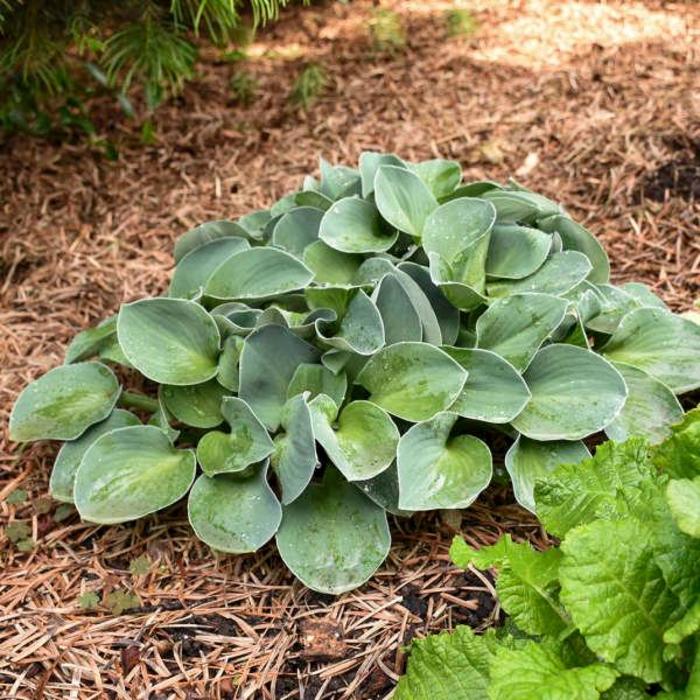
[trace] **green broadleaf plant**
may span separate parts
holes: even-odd
[[[175,268],[167,295],[124,304],[116,316],[77,335],[68,348],[65,363],[24,389],[9,420],[11,436],[16,441],[67,440],[57,459],[50,486],[57,499],[75,503],[83,518],[100,523],[124,522],[162,509],[189,493],[189,518],[197,535],[217,551],[252,552],[276,535],[283,560],[304,583],[320,591],[339,592],[362,584],[384,560],[388,546],[387,512],[402,515],[419,510],[468,507],[490,483],[496,432],[514,440],[506,461],[519,502],[533,510],[535,480],[550,473],[560,461],[579,461],[588,455],[582,440],[602,430],[620,440],[639,433],[660,442],[682,413],[675,395],[700,386],[700,326],[673,313],[644,285],[610,286],[608,258],[593,236],[553,202],[514,183],[462,183],[458,162],[436,159],[413,165],[392,154],[362,153],[358,170],[321,161],[320,174],[269,207],[234,220],[209,221],[184,234],[174,246]],[[109,363],[147,378],[150,395],[122,392]],[[670,489],[676,517],[687,531],[696,529],[680,484]]]

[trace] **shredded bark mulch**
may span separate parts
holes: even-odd
[[[397,11],[405,28],[406,46],[386,50],[371,36],[378,14],[370,0],[289,10],[251,46],[243,66],[207,54],[198,80],[157,113],[157,142],[143,146],[138,126],[124,121],[108,99],[95,103],[102,136],[117,147],[118,161],[105,159],[100,146],[78,141],[60,144],[14,137],[0,144],[0,567],[0,698],[362,698],[387,698],[404,666],[407,645],[413,637],[465,623],[481,629],[501,619],[489,576],[455,569],[446,555],[452,537],[459,529],[473,545],[491,543],[505,530],[540,547],[548,542],[534,519],[513,504],[509,489],[494,485],[474,506],[461,514],[434,514],[392,521],[394,544],[388,561],[366,586],[337,598],[314,594],[293,580],[271,545],[251,556],[217,558],[190,533],[182,506],[131,525],[98,528],[81,523],[75,514],[46,499],[48,475],[57,446],[44,444],[20,451],[6,439],[6,420],[17,393],[29,381],[60,362],[71,335],[116,311],[121,302],[161,293],[172,265],[171,247],[176,235],[205,220],[237,216],[270,203],[315,169],[319,153],[331,161],[354,163],[363,149],[394,151],[408,158],[447,157],[461,161],[469,178],[516,179],[561,202],[602,240],[612,257],[614,279],[647,281],[675,310],[687,309],[700,294],[700,201],[698,185],[700,130],[700,4],[645,2],[486,1],[468,3],[479,25],[471,35],[448,37],[448,2],[384,2],[382,8]],[[324,67],[329,86],[306,113],[291,105],[287,96],[298,72],[312,61]],[[259,97],[249,106],[238,105],[229,86],[233,73],[244,68],[259,81]]]

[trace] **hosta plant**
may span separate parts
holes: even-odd
[[[275,536],[282,559],[300,580],[316,590],[338,593],[366,581],[386,557],[391,542],[386,514],[468,507],[493,478],[492,446],[512,442],[504,458],[518,501],[533,510],[533,482],[561,462],[576,462],[590,456],[582,439],[602,430],[618,441],[638,432],[658,442],[683,414],[676,395],[700,386],[700,326],[673,314],[644,284],[610,285],[608,257],[596,239],[554,202],[515,183],[463,182],[459,164],[437,159],[412,165],[392,154],[362,153],[358,169],[321,163],[320,178],[306,177],[301,188],[264,209],[238,219],[205,223],[182,236],[174,246],[175,268],[167,294],[124,304],[117,315],[78,335],[69,346],[65,363],[27,387],[14,406],[10,428],[15,441],[63,439],[50,484],[55,498],[74,502],[84,520],[113,524],[139,518],[187,497],[190,522],[197,536],[217,551],[253,552]],[[112,365],[146,378],[146,393],[123,392]]]

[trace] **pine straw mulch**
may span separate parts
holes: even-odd
[[[201,79],[159,112],[157,145],[140,146],[137,129],[120,121],[110,101],[97,103],[105,134],[119,147],[120,159],[113,164],[82,143],[57,145],[15,137],[0,146],[0,498],[0,520],[29,526],[33,545],[23,552],[0,534],[0,698],[380,698],[388,696],[405,660],[404,645],[414,636],[464,623],[483,628],[500,617],[489,577],[451,568],[446,552],[456,527],[474,544],[490,543],[504,530],[544,547],[548,542],[534,520],[514,505],[507,489],[494,487],[473,507],[456,517],[428,515],[393,522],[394,545],[388,562],[365,587],[335,599],[311,593],[293,580],[270,545],[256,555],[217,559],[191,535],[181,507],[130,526],[97,528],[82,524],[44,498],[54,445],[38,445],[21,452],[7,442],[4,425],[13,399],[25,383],[61,361],[63,348],[73,333],[115,311],[121,302],[162,291],[171,263],[173,237],[203,220],[238,216],[283,194],[315,167],[319,152],[334,161],[354,162],[362,149],[392,150],[412,159],[440,155],[461,160],[469,177],[505,178],[514,173],[526,185],[562,201],[601,238],[612,256],[615,280],[640,279],[652,285],[675,309],[687,308],[700,294],[700,206],[697,201],[700,164],[700,4],[572,1],[472,2],[480,29],[471,37],[447,38],[444,2],[387,2],[381,6],[398,10],[407,30],[408,46],[392,53],[378,51],[367,34],[374,7],[365,1],[290,11],[252,47],[245,68],[259,80],[260,96],[249,108],[234,104],[227,84],[235,67],[212,57],[203,64]],[[325,66],[330,86],[306,115],[290,107],[286,97],[295,74],[310,60]],[[5,500],[19,487],[29,494],[24,503]]]

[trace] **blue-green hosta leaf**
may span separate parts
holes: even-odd
[[[54,499],[73,504],[73,491],[76,473],[86,451],[100,436],[115,429],[139,424],[138,418],[131,413],[121,409],[115,409],[107,419],[89,428],[77,439],[64,443],[56,457],[50,479],[49,490]]]
[[[130,363],[149,379],[164,384],[182,385],[199,384],[217,375],[220,337],[216,322],[200,305],[192,301],[163,298],[151,298],[123,305],[120,309],[117,324],[119,344]]]
[[[486,265],[486,274],[492,277],[511,279],[522,279],[535,273],[544,263],[550,251],[552,244],[551,236],[536,229],[512,224],[498,224],[492,228]]]
[[[477,345],[480,349],[491,350],[509,362],[519,371],[525,370],[543,343],[561,323],[565,316],[568,305],[565,300],[548,294],[528,293],[521,293],[493,302],[490,306],[476,321]]]
[[[424,336],[424,341],[433,344],[451,345],[455,343],[458,336],[460,325],[460,311],[451,304],[440,290],[438,286],[433,283],[428,269],[415,263],[407,262],[399,264],[399,270],[412,279],[427,299],[437,320],[441,334],[441,340],[436,343]],[[414,301],[414,305],[424,323],[424,314],[421,309]]]
[[[621,411],[627,398],[627,388],[621,375],[608,361],[587,350],[570,345],[554,344],[541,349],[535,356],[525,373],[524,378],[532,395],[529,403],[511,424],[521,433],[535,440],[578,440],[598,432],[611,422]]]
[[[602,246],[598,241],[588,230],[565,215],[558,214],[537,221],[537,225],[541,230],[551,233],[557,232],[561,238],[564,250],[580,251],[591,261],[592,269],[587,279],[594,283],[608,283],[610,275],[610,266],[607,254]]]
[[[405,168],[389,165],[381,165],[376,172],[374,190],[377,208],[384,219],[394,227],[417,238],[421,237],[425,222],[430,213],[438,207],[437,201],[428,188],[416,174]]]
[[[406,292],[412,304],[418,313],[421,321],[423,337],[423,342],[433,345],[443,345],[443,338],[442,323],[429,296],[425,289],[424,282],[416,281],[420,274],[413,269],[408,269],[408,265],[402,265],[402,269],[394,271],[395,276]],[[430,285],[442,294],[431,281],[429,271],[421,267],[421,271],[427,274]],[[445,300],[446,304],[459,316],[459,311]]]
[[[385,342],[387,346],[402,341],[422,341],[423,332],[421,318],[408,293],[395,274],[389,273],[383,277],[373,292],[372,299],[381,316],[384,328]]]
[[[462,175],[461,165],[456,161],[440,159],[432,159],[409,166],[427,186],[434,196],[438,199],[445,197],[454,191],[461,181]]]
[[[639,282],[627,282],[619,286],[623,291],[634,298],[641,306],[650,307],[654,307],[668,310],[668,307],[662,299],[654,293],[652,289],[646,284]]]
[[[589,285],[586,289],[596,295],[599,307],[598,312],[591,315],[585,321],[586,328],[598,333],[611,334],[617,329],[623,317],[640,306],[638,299],[620,288],[609,284],[600,284],[598,285]],[[588,285],[587,281],[580,286]]]
[[[374,253],[387,251],[393,246],[398,237],[398,232],[385,225],[375,206],[370,202],[354,197],[349,197],[340,200],[333,204],[324,215],[320,225],[320,239],[333,249],[346,253]]]
[[[678,599],[668,586],[654,558],[653,531],[640,521],[629,518],[616,521],[596,521],[569,532],[561,548],[565,555],[560,567],[561,594],[560,598],[591,650],[626,674],[640,677],[648,683],[660,681],[663,673],[663,633],[683,614]]]
[[[308,246],[304,253],[303,262],[313,273],[313,279],[317,284],[340,285],[350,287],[358,286],[354,281],[363,260],[361,255],[343,253],[330,247],[324,241],[320,240]]]
[[[201,384],[186,386],[163,385],[161,391],[162,398],[166,407],[177,420],[188,425],[199,428],[212,428],[217,426],[222,422],[221,403],[223,398],[228,395],[228,390],[223,387],[215,378]]]
[[[295,371],[287,390],[287,398],[309,391],[309,400],[321,394],[329,396],[339,408],[343,404],[347,390],[347,375],[343,372],[335,374],[323,365],[317,364],[300,364]]]
[[[77,438],[90,426],[103,420],[109,416],[120,394],[119,384],[113,372],[105,365],[95,362],[85,362],[56,367],[28,385],[21,393],[14,404],[9,421],[10,439],[19,442],[49,439],[62,440],[72,440]]]
[[[427,420],[450,406],[461,392],[467,379],[467,372],[443,351],[427,343],[403,342],[383,348],[370,359],[355,381],[370,391],[370,400],[393,415],[411,421]]]
[[[363,481],[352,482],[358,488],[374,502],[392,514],[406,517],[412,515],[412,512],[403,510],[399,508],[399,491],[398,470],[395,460],[389,467],[373,478]]]
[[[311,484],[299,498],[284,508],[282,524],[276,538],[279,553],[288,568],[309,588],[323,593],[338,594],[355,588],[368,580],[382,563],[389,552],[391,540],[385,511],[365,496],[331,467],[327,467],[322,483]]]
[[[271,461],[281,486],[283,504],[287,505],[299,497],[309,483],[318,464],[312,418],[306,395],[296,395],[286,403],[282,415],[282,432],[275,439],[275,449]]]
[[[437,253],[431,252],[429,258],[431,280],[440,290],[452,305],[458,309],[466,312],[474,310],[486,302],[486,298],[477,287],[483,287],[483,279],[474,281],[476,286],[457,281],[458,275],[448,263]],[[488,243],[487,239],[489,234],[485,234],[477,245],[480,249],[474,259],[484,261]]]
[[[524,189],[520,190],[489,189],[478,196],[491,202],[497,210],[498,223],[531,223],[536,219],[560,213],[561,209],[558,205],[545,197]]]
[[[362,194],[364,198],[368,197],[374,190],[374,183],[377,171],[381,165],[390,165],[403,168],[407,168],[406,163],[396,155],[367,151],[361,153],[359,160],[359,167],[361,176]]]
[[[233,255],[223,261],[212,274],[205,287],[206,295],[215,299],[230,300],[263,299],[268,298],[305,288],[313,278],[313,273],[305,264],[285,251],[270,247],[259,247],[248,249]]]
[[[536,510],[534,491],[536,480],[540,479],[549,475],[562,464],[576,464],[591,457],[590,453],[584,443],[580,441],[569,442],[563,441],[557,441],[542,443],[519,435],[505,456],[505,466],[511,478],[515,498],[521,506],[535,514]]]
[[[679,394],[700,387],[700,326],[688,320],[660,309],[647,307],[634,310],[625,316],[609,341],[602,349],[603,354],[613,361],[626,363],[643,370],[668,386],[674,393]]]
[[[250,237],[246,228],[237,223],[225,220],[213,221],[202,224],[180,236],[176,242],[174,248],[174,255],[176,264],[189,253],[197,248],[220,238],[239,237],[246,239]]]
[[[658,467],[674,478],[693,478],[700,475],[700,407],[688,412],[679,423],[671,428],[671,436],[655,449],[654,460]]]
[[[490,297],[499,298],[525,292],[535,292],[556,295],[565,294],[587,278],[592,268],[589,259],[583,254],[576,251],[555,252],[536,272],[522,279],[494,281],[487,284],[487,292]]]
[[[358,289],[351,299],[334,335],[325,335],[324,324],[319,324],[318,331],[319,338],[326,344],[332,347],[362,355],[371,355],[378,351],[384,344],[385,338],[383,321],[379,311],[373,302],[362,289]]]
[[[301,259],[306,247],[318,240],[320,226],[323,216],[323,212],[313,207],[298,207],[284,214],[276,224],[272,236],[272,243]]]
[[[173,416],[169,412],[164,403],[162,396],[162,385],[158,391],[158,407],[148,420],[148,425],[152,425],[158,427],[165,433],[173,445],[180,436],[180,431],[173,428],[171,424],[174,420]]]
[[[322,395],[312,401],[311,406],[315,438],[324,449],[328,457],[349,481],[366,480],[376,476],[387,468],[394,460],[400,435],[398,430],[387,413],[378,406],[368,401],[360,400],[352,401],[338,414],[338,407],[329,397]]]
[[[602,663],[595,663],[584,666],[568,667],[563,658],[560,649],[551,641],[544,643],[529,640],[524,646],[511,649],[503,646],[497,648],[491,667],[491,680],[488,697],[492,700],[598,700],[603,692],[612,686],[619,675],[618,671]]]
[[[237,253],[250,248],[248,241],[239,237],[229,237],[216,239],[191,251],[180,260],[175,269],[169,289],[169,296],[176,298],[192,298],[200,294],[213,272],[221,265],[222,261]]]
[[[357,272],[353,281],[357,286],[371,287],[375,286],[386,274],[395,272],[395,267],[392,261],[388,257],[374,256],[364,260]]]
[[[481,197],[483,194],[492,190],[503,190],[503,188],[498,182],[487,180],[475,181],[461,185],[449,194],[441,198],[441,203],[462,197]]]
[[[287,390],[298,365],[305,363],[316,363],[320,358],[321,354],[319,350],[294,335],[289,329],[276,325],[268,325],[255,330],[246,338],[239,363],[240,379],[239,396],[249,404],[254,412],[270,430],[275,431],[279,425],[283,408],[287,400]]]
[[[492,423],[509,423],[521,412],[530,399],[530,393],[525,382],[514,367],[499,355],[488,350],[447,347],[441,348],[462,366],[468,373],[467,381],[461,393],[449,410],[467,418]]]
[[[98,354],[100,350],[116,336],[116,315],[113,315],[96,326],[80,332],[74,336],[66,350],[64,364],[70,364],[88,359]]]
[[[434,418],[414,425],[402,436],[398,446],[397,457],[399,480],[399,506],[406,510],[456,509],[468,507],[488,485],[492,476],[492,460],[489,448],[480,439],[467,435],[450,436],[458,415],[444,412],[437,414]]]
[[[222,416],[230,426],[230,432],[210,431],[201,438],[197,446],[197,460],[205,473],[209,476],[230,472],[241,472],[254,463],[260,462],[273,453],[274,445],[266,429],[245,401],[236,397],[226,397],[220,403]]]
[[[301,207],[308,207],[317,209],[323,212],[329,208],[334,203],[332,199],[319,192],[312,190],[297,192],[295,196],[295,203]]]
[[[320,158],[320,170],[321,174],[320,189],[321,193],[334,200],[353,194],[359,194],[361,190],[360,175],[358,171],[352,168],[340,165],[334,166],[327,162],[324,158]]]
[[[239,387],[239,361],[244,342],[242,338],[235,335],[231,335],[224,340],[222,347],[222,351],[219,357],[217,374],[216,378],[219,384],[232,392],[237,392]]]
[[[405,675],[400,678],[394,696],[394,700],[447,700],[487,698],[489,667],[491,660],[491,651],[483,638],[475,635],[469,626],[458,626],[452,633],[444,632],[416,640],[412,644]]]
[[[257,240],[263,240],[266,230],[273,218],[270,210],[258,210],[245,215],[238,219],[237,223],[246,233],[251,238]]]
[[[670,480],[667,487],[666,496],[673,518],[681,531],[695,538],[700,538],[700,476],[693,479],[674,479]]]
[[[175,449],[165,433],[157,427],[140,425],[116,429],[103,435],[87,450],[77,471],[74,492],[75,504],[83,520],[104,524],[111,524],[134,520],[162,509],[176,502],[187,493],[195,477],[196,465],[194,451]]]
[[[255,473],[245,478],[235,475],[221,475],[213,477],[201,475],[194,484],[188,499],[188,517],[196,536],[215,550],[230,553],[246,553],[256,551],[272,538],[279,528],[282,516],[282,508],[266,480],[267,464],[263,464]]]
[[[678,400],[668,387],[642,370],[623,363],[613,362],[615,367],[623,377],[628,388],[628,398],[622,410],[614,420],[604,428],[608,438],[621,442],[634,435],[645,436],[651,443],[661,443],[670,433],[670,427],[683,418],[683,410]]]

